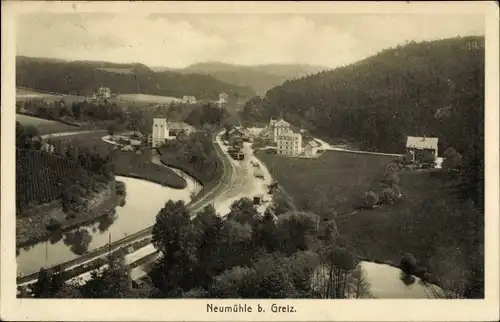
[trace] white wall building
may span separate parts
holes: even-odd
[[[280,134],[277,138],[277,155],[292,156],[294,157],[299,155],[302,151],[302,135],[299,133],[295,133],[290,131],[285,133]]]
[[[222,108],[226,103],[227,105],[228,99],[228,94],[226,93],[220,93],[219,96],[218,106]]]
[[[153,121],[152,133],[152,137],[151,144],[152,142],[152,147],[158,147],[164,144],[165,142],[169,137],[169,133],[167,121],[165,118],[154,118]]]

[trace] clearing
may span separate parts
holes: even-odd
[[[63,132],[67,132],[78,131],[82,129],[79,127],[69,125],[56,121],[39,118],[22,114],[16,114],[16,121],[20,123],[21,125],[26,126],[35,126],[39,130],[40,134],[56,133]]]
[[[339,214],[350,212],[353,206],[366,191],[379,182],[383,175],[385,166],[396,157],[373,155],[362,155],[339,151],[326,151],[318,158],[313,159],[295,158],[290,158],[267,153],[263,151],[259,151],[256,156],[265,163],[269,170],[284,189],[293,197],[295,204],[298,208],[319,213],[330,211],[333,207]]]
[[[175,97],[161,96],[145,94],[121,94],[116,96],[116,98],[115,98],[117,102],[133,102],[146,103],[163,104],[167,104],[173,102],[181,102],[182,100],[178,98]]]

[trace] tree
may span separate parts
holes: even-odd
[[[281,249],[285,254],[290,255],[300,250],[307,250],[311,241],[317,233],[319,229],[319,218],[316,214],[299,212],[289,212],[278,217],[277,224],[277,235],[281,245]]]
[[[447,171],[458,169],[461,166],[462,162],[462,157],[453,147],[449,147],[443,154],[444,159],[443,161],[442,168]]]
[[[318,271],[316,274],[320,275],[320,293],[320,297],[325,298],[346,298],[348,295],[348,280],[351,272],[354,270],[358,263],[356,256],[351,251],[344,247],[340,247],[336,245],[328,245],[320,251],[320,254],[324,269]],[[326,288],[324,285],[326,282]]]
[[[417,269],[417,264],[416,260],[413,256],[413,255],[409,253],[405,253],[402,258],[401,261],[400,266],[402,271],[406,274],[410,275],[415,274],[415,273]]]
[[[193,276],[196,280],[195,284],[204,287],[208,287],[214,276],[220,273],[220,266],[217,251],[222,239],[223,231],[223,224],[222,220],[216,212],[212,205],[208,205],[203,208],[201,212],[199,212],[193,221],[193,239],[194,247],[196,250],[196,265]]]
[[[91,280],[86,283],[82,289],[82,294],[87,298],[133,298],[135,294],[132,288],[132,281],[130,275],[130,268],[125,264],[124,253],[120,251],[113,253],[108,258],[108,263],[106,268],[101,272],[93,272]]]
[[[153,283],[168,296],[174,296],[173,290],[177,293],[184,289],[190,289],[193,284],[192,275],[193,267],[193,263],[196,259],[193,238],[193,229],[190,214],[183,201],[176,202],[169,200],[157,216],[155,224],[153,228],[152,237],[153,245],[161,252],[162,256],[155,268],[153,274]]]
[[[35,299],[36,298],[49,298],[53,295],[52,292],[52,272],[43,268],[41,268],[38,274],[37,281],[34,287],[34,291],[33,291]]]
[[[233,202],[230,207],[230,211],[228,215],[228,219],[233,220],[241,224],[252,224],[255,219],[258,215],[258,213],[251,199],[245,197],[240,199]]]
[[[264,216],[254,221],[254,225],[252,227],[253,235],[252,237],[255,249],[262,249],[264,252],[271,253],[279,249],[279,241],[276,235],[276,231],[277,227],[275,221],[275,216],[270,209],[266,209]]]
[[[253,268],[236,266],[215,277],[214,281],[211,287],[210,292],[211,297],[216,298],[240,298],[250,293],[253,287],[252,283],[255,278],[256,272]]]

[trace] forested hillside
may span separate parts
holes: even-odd
[[[207,62],[194,64],[182,69],[174,70],[187,75],[192,73],[209,75],[224,82],[245,87],[251,87],[258,95],[264,95],[267,90],[275,86],[281,85],[286,80],[304,76],[312,74],[324,69],[324,67],[298,64],[284,64],[280,65],[276,64],[258,65],[251,66],[230,64],[215,62]],[[159,67],[158,70],[164,70]]]
[[[268,91],[265,98],[254,97],[246,103],[243,115],[245,121],[268,121],[270,116],[282,115],[293,123],[303,125],[315,134],[332,140],[347,139],[359,144],[362,149],[400,153],[404,150],[406,136],[438,136],[440,154],[448,148],[453,147],[464,156],[465,180],[469,185],[467,190],[477,202],[481,201],[484,160],[484,37],[462,37],[435,41],[408,44],[385,50],[374,56],[351,65],[320,73],[285,83]]]
[[[119,64],[100,62],[89,62],[85,61],[71,62],[23,57],[16,57],[16,85],[36,89],[67,94],[80,95],[90,95],[101,85],[110,87],[113,93],[123,94],[137,93],[157,95],[179,97],[186,95],[192,95],[199,99],[218,99],[219,92],[227,92],[232,99],[241,99],[255,95],[252,89],[225,83],[208,75],[190,74],[186,75],[170,71],[154,72],[144,65],[140,64]]]

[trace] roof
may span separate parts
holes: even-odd
[[[312,140],[308,142],[308,145],[312,147],[319,147],[320,145],[314,140]]]
[[[406,147],[409,148],[424,149],[428,149],[437,150],[438,144],[438,138],[428,137],[416,137],[408,136],[407,139]]]
[[[290,126],[290,123],[282,119],[279,120],[274,123],[274,126]]]
[[[181,130],[188,129],[192,129],[194,128],[190,125],[186,123],[182,122],[167,122],[167,126],[169,130]]]

